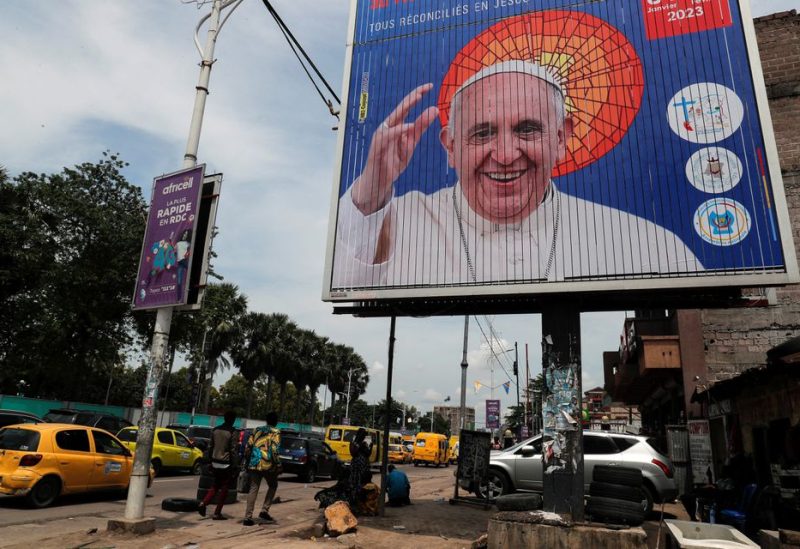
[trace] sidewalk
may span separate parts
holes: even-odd
[[[210,517],[202,518],[197,513],[175,513],[158,510],[157,516],[157,530],[152,534],[140,537],[106,532],[107,517],[84,517],[52,521],[45,524],[18,525],[4,529],[0,547],[35,549],[74,547],[90,549],[111,548],[226,548],[239,549],[281,545],[288,548],[325,547],[346,547],[408,549],[442,549],[469,548],[474,540],[487,531],[489,519],[497,512],[496,507],[489,510],[467,504],[449,505],[449,499],[453,494],[451,475],[416,482],[412,494],[413,505],[400,508],[387,508],[384,517],[359,517],[358,532],[337,538],[314,538],[314,523],[322,521],[316,502],[305,497],[289,500],[274,505],[271,511],[278,523],[245,527],[240,522],[245,510],[243,499],[238,503],[225,507],[224,513],[231,518],[226,521],[212,521]],[[656,547],[659,527],[658,514],[654,512],[643,526],[648,536],[648,547]],[[664,518],[688,519],[680,504],[666,504],[664,508]],[[661,547],[665,546],[664,533],[662,528]]]

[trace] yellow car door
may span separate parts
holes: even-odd
[[[63,483],[62,493],[84,491],[89,487],[95,464],[94,454],[91,448],[88,429],[84,428],[66,428],[55,432],[54,437],[54,450],[57,455],[58,465]]]
[[[158,455],[162,462],[162,466],[167,467],[180,467],[179,448],[176,446],[173,432],[168,430],[158,430],[156,434],[156,442],[153,449],[153,459]]]
[[[178,431],[174,432],[178,456],[178,467],[190,469],[193,467],[194,457],[194,453],[192,445],[188,438]]]
[[[91,432],[94,445],[94,460],[95,466],[90,483],[90,488],[97,489],[123,489],[127,487],[130,479],[132,461],[127,450],[117,439],[106,432],[94,429]]]

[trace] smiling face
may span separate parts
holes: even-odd
[[[456,170],[465,196],[471,208],[485,219],[495,223],[513,223],[525,218],[536,209],[543,197],[554,166],[565,154],[567,140],[571,135],[571,121],[563,116],[563,105],[554,86],[534,76],[520,73],[499,73],[482,79],[461,91],[453,101],[451,112],[452,123],[440,133],[440,139],[447,152],[449,165]]]

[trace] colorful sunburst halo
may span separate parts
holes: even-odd
[[[561,176],[583,168],[596,161],[611,150],[621,141],[640,109],[644,87],[644,75],[641,61],[634,48],[621,32],[603,20],[583,12],[558,10],[544,10],[507,18],[491,26],[466,44],[457,54],[443,80],[438,100],[442,127],[447,125],[452,97],[466,80],[485,67],[509,60],[532,61],[544,67],[559,81],[566,94],[566,109],[573,122],[573,135],[567,144],[567,153],[564,159],[554,167],[553,176]]]

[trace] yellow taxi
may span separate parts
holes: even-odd
[[[198,448],[184,435],[176,430],[157,427],[155,431],[151,456],[151,464],[157,476],[162,469],[182,469],[190,471],[198,476],[201,472],[203,452]],[[118,432],[117,436],[131,453],[135,452],[138,431],[138,427],[127,427]]]
[[[24,496],[31,505],[39,508],[49,506],[59,495],[104,490],[126,490],[129,484],[133,463],[133,456],[116,437],[101,429],[71,424],[40,423],[11,425],[0,429],[0,494]]]
[[[388,447],[388,459],[390,463],[410,463],[412,459],[412,454],[401,444],[390,444]]]

